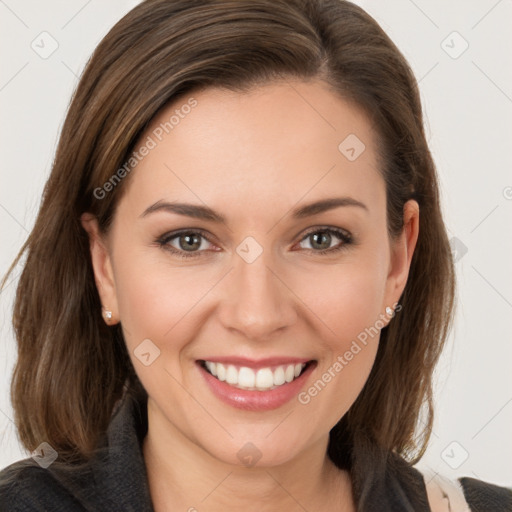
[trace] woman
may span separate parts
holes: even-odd
[[[12,385],[12,397],[20,439],[35,455],[4,470],[0,477],[1,510],[294,510],[464,510],[512,510],[511,491],[469,478],[451,487],[432,485],[413,466],[425,452],[432,426],[432,374],[452,321],[454,289],[453,263],[439,206],[436,172],[423,132],[421,107],[415,79],[403,56],[371,17],[350,2],[302,0],[272,2],[148,0],[126,15],[100,43],[86,69],[70,106],[37,221],[22,251],[28,254],[17,292],[14,317],[19,354]],[[425,429],[415,431],[422,405],[427,404]]]

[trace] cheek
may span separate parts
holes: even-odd
[[[382,305],[384,297],[386,281],[385,265],[376,257],[359,253],[351,256],[339,264],[333,265],[317,266],[309,272],[296,272],[293,281],[293,289],[303,302],[316,316],[318,324],[324,324],[320,332],[325,332],[327,339],[335,338],[330,342],[331,348],[344,348],[345,342],[350,339],[355,339],[360,332],[374,325],[379,316],[383,312]]]
[[[119,269],[117,278],[119,283],[117,290],[119,309],[126,346],[136,372],[146,391],[160,404],[167,403],[171,395],[176,402],[188,403],[190,398],[179,383],[184,381],[184,370],[190,366],[183,367],[180,360],[187,358],[189,346],[194,339],[200,324],[197,314],[200,309],[199,305],[201,300],[214,285],[211,278],[207,278],[203,272],[184,271],[184,269],[169,268],[165,265],[148,265],[143,273],[139,271],[141,266],[130,264],[127,258]]]
[[[170,335],[170,331],[181,330],[189,319],[204,314],[204,304],[208,304],[208,292],[218,286],[223,273],[209,265],[184,266],[166,265],[165,254],[155,254],[156,248],[130,249],[126,243],[122,256],[116,259],[115,271],[116,291],[120,315],[131,344],[146,338],[165,339]],[[297,297],[290,296],[285,300],[303,302],[295,307],[302,308],[304,315],[316,317],[320,333],[336,337],[338,341],[356,337],[360,332],[374,324],[380,313],[385,286],[385,267],[381,258],[373,255],[383,251],[372,251],[366,250],[347,255],[339,264],[309,263],[305,265],[282,268],[279,272]]]
[[[153,337],[157,339],[166,339],[177,325],[186,320],[188,312],[194,308],[212,285],[209,279],[203,276],[201,272],[195,274],[175,268],[171,270],[156,266],[147,266],[143,272],[137,267],[132,268],[126,263],[116,277],[119,283],[117,287],[119,310],[125,328],[131,333],[131,337]]]
[[[386,265],[381,263],[370,251],[369,256],[359,255],[339,265],[335,265],[316,271],[313,279],[309,279],[309,285],[301,279],[302,285],[297,284],[301,298],[314,314],[310,317],[315,324],[312,329],[317,333],[318,352],[321,356],[314,381],[299,397],[299,401],[320,417],[329,417],[329,421],[333,426],[352,405],[361,391],[371,371],[377,352],[381,328],[385,325],[380,316],[384,312],[382,308],[386,277]]]

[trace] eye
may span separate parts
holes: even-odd
[[[199,256],[203,251],[206,251],[211,243],[207,236],[201,231],[185,230],[179,232],[169,233],[162,236],[157,242],[162,247],[181,258],[195,257]]]
[[[180,258],[188,258],[199,257],[206,252],[216,252],[220,250],[218,247],[209,250],[208,246],[213,244],[206,233],[200,230],[191,230],[189,229],[165,234],[156,240],[157,244],[174,255]],[[314,254],[321,254],[334,253],[345,248],[349,245],[354,243],[352,236],[347,232],[338,228],[326,227],[317,227],[305,235],[299,243],[300,247]],[[309,243],[310,247],[304,247],[303,243]]]
[[[338,228],[322,227],[309,232],[301,241],[300,245],[307,241],[311,248],[301,246],[301,247],[318,254],[322,254],[335,252],[344,248],[349,244],[353,243],[352,236],[347,232]],[[336,239],[340,241],[332,247],[332,243],[336,242]]]

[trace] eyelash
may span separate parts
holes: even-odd
[[[200,256],[203,251],[198,251],[188,252],[176,249],[168,244],[172,240],[182,235],[188,234],[199,235],[210,243],[213,243],[205,232],[199,229],[187,229],[165,234],[155,241],[162,248],[170,252],[177,257],[185,259],[192,258]],[[328,233],[333,234],[343,242],[332,248],[320,250],[306,249],[308,251],[317,255],[324,255],[328,253],[332,254],[347,249],[349,245],[356,243],[350,234],[338,228],[326,227],[319,227],[309,231],[301,238],[300,242],[304,241],[311,235],[317,233]]]

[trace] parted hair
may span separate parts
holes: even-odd
[[[79,220],[83,212],[95,214],[102,232],[107,233],[129,176],[103,195],[96,193],[124,164],[154,117],[169,103],[206,87],[222,87],[239,92],[280,79],[322,80],[340,96],[366,112],[378,135],[379,171],[385,180],[387,228],[391,240],[403,230],[403,205],[414,198],[420,206],[419,235],[406,286],[400,300],[401,310],[381,332],[377,356],[368,379],[358,398],[330,433],[328,455],[339,467],[350,469],[356,500],[364,500],[363,482],[370,482],[391,452],[413,464],[423,457],[433,426],[433,373],[453,319],[455,285],[452,255],[441,211],[436,170],[424,133],[423,116],[417,82],[405,58],[375,20],[361,8],[344,0],[145,0],[121,19],[100,42],[87,64],[72,97],[34,227],[3,280],[2,288],[22,257],[26,255],[16,292],[12,319],[19,352],[10,390],[20,442],[31,451],[44,440],[57,450],[62,461],[88,460],[107,427],[116,402],[127,392],[143,398],[145,392],[130,361],[120,325],[108,326],[103,321],[91,260],[88,237]]]

